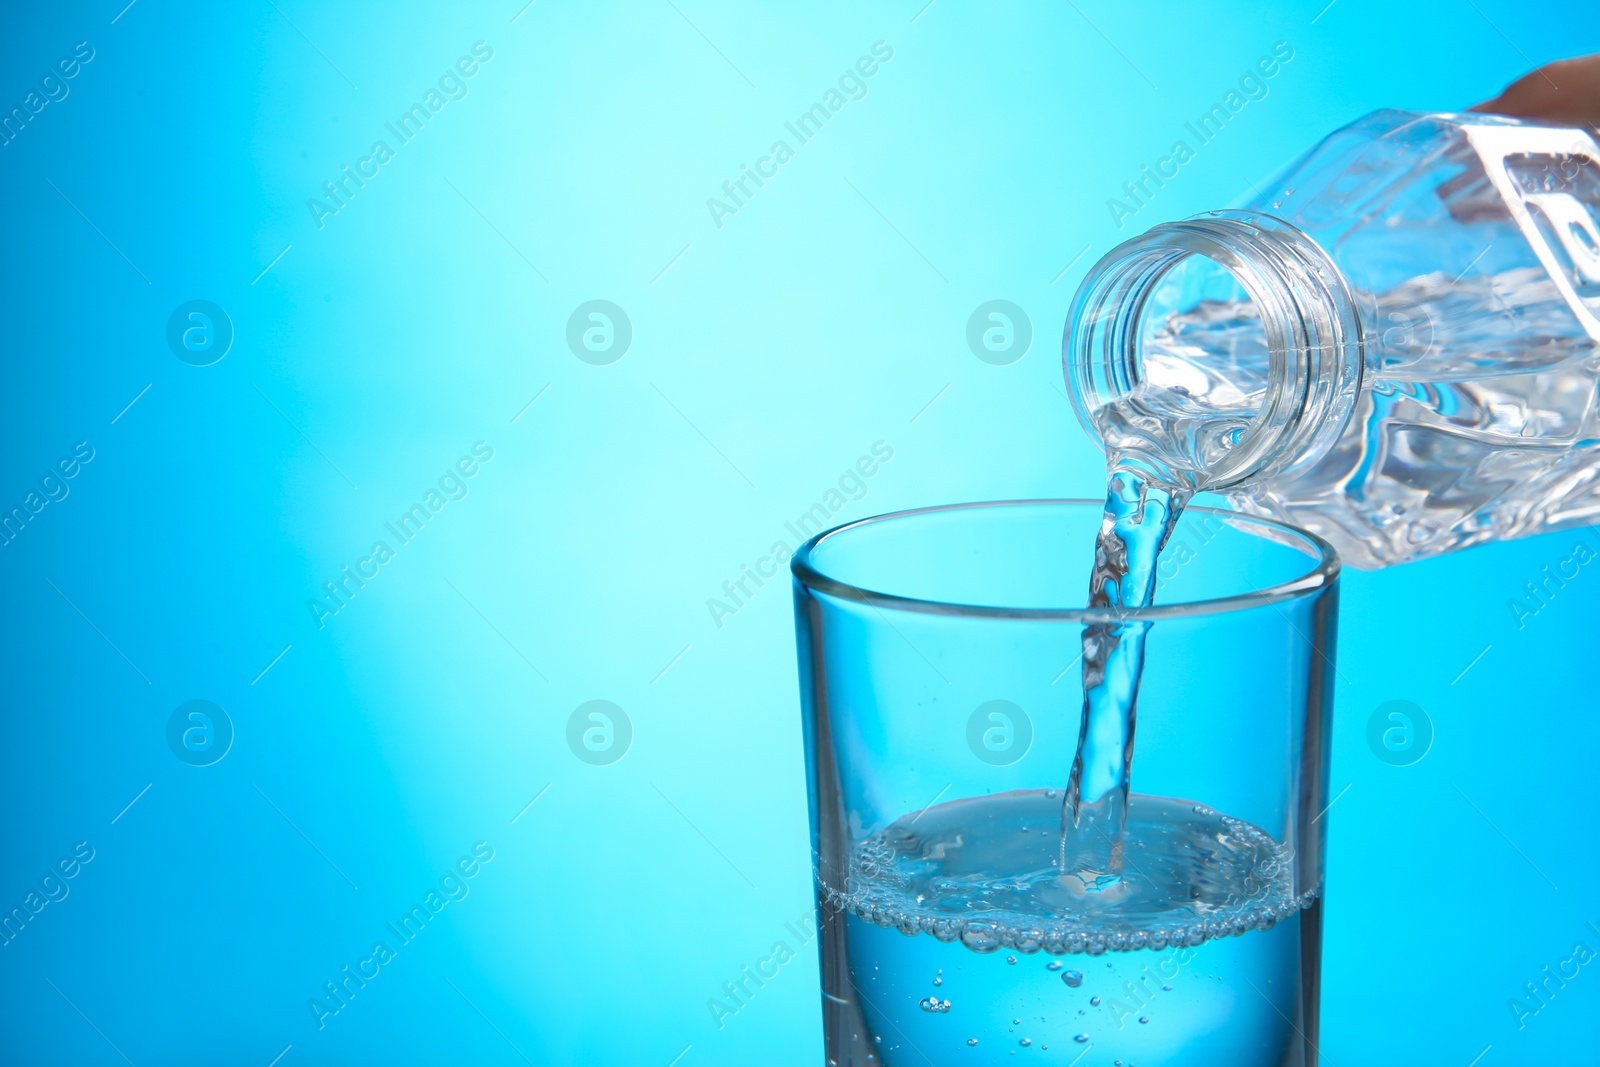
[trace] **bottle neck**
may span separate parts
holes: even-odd
[[[1362,386],[1363,338],[1358,309],[1341,273],[1314,240],[1286,222],[1256,212],[1218,211],[1156,226],[1112,250],[1091,269],[1074,298],[1062,355],[1068,391],[1081,423],[1106,451],[1112,466],[1135,467],[1176,487],[1214,491],[1293,474],[1324,455],[1342,435]]]

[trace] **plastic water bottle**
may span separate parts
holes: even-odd
[[[1588,133],[1478,114],[1423,114],[1386,110],[1337,131],[1275,177],[1257,202],[1154,227],[1112,250],[1093,267],[1075,296],[1063,351],[1067,383],[1080,419],[1107,451],[1111,468],[1175,490],[1225,492],[1236,508],[1294,523],[1328,538],[1351,565],[1370,568],[1600,519],[1600,227],[1600,151]]]

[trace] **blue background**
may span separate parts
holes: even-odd
[[[0,553],[5,612],[0,911],[17,907],[80,841],[95,854],[0,952],[0,1061],[9,1064],[423,1063],[816,1064],[822,1056],[812,947],[719,1028],[705,1003],[806,916],[811,899],[789,591],[780,577],[716,625],[706,601],[751,565],[878,440],[894,452],[836,521],[924,503],[1101,492],[1101,467],[1062,395],[1057,342],[1072,290],[1094,259],[1146,224],[1229,203],[1320,135],[1379,106],[1448,110],[1485,98],[1531,65],[1597,47],[1594,5],[1505,2],[970,5],[950,1],[735,8],[694,0],[612,4],[189,4],[118,1],[12,9],[0,40],[0,105],[9,112],[82,40],[94,57],[0,152],[4,226],[1,507],[17,508],[79,441],[95,455]],[[1584,942],[1600,951],[1592,782],[1600,740],[1590,683],[1600,580],[1588,567],[1520,630],[1507,602],[1588,534],[1565,532],[1346,579],[1337,684],[1323,1050],[1330,1065],[1595,1063],[1600,967],[1587,966],[1520,1028],[1507,1002]],[[1105,205],[1280,40],[1295,57],[1122,231]],[[495,858],[336,1015],[307,1006],[482,840]],[[494,457],[331,618],[307,606],[480,440]],[[971,311],[991,298],[1015,301],[1033,321],[1031,349],[1007,367],[979,361],[964,340]],[[220,363],[192,367],[167,346],[168,315],[193,298],[225,308],[236,336]],[[1422,707],[1436,736],[1421,762],[1395,768],[1367,746],[1367,717],[1397,698]],[[168,717],[191,699],[219,705],[236,735],[221,761],[195,768],[167,744]],[[567,318],[593,298],[623,307],[634,335],[620,361],[594,366],[568,348]],[[610,766],[580,761],[566,739],[574,708],[613,700],[632,722],[631,748]],[[894,53],[808,144],[784,130],[880,40]],[[403,148],[385,130],[481,40],[494,54]],[[782,137],[796,154],[719,227],[705,202]],[[396,155],[321,227],[306,203],[381,138]]]

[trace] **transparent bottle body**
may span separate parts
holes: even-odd
[[[1351,564],[1370,568],[1600,519],[1600,319],[1600,154],[1589,135],[1479,115],[1425,115],[1383,110],[1338,131],[1275,177],[1245,210],[1196,217],[1216,229],[1225,253],[1237,233],[1238,257],[1202,253],[1178,259],[1148,285],[1127,285],[1121,315],[1137,319],[1125,391],[1088,403],[1079,389],[1080,412],[1112,453],[1153,455],[1191,488],[1222,490],[1240,510],[1285,520],[1327,537]],[[1275,427],[1253,447],[1251,464],[1227,464],[1269,407],[1283,427],[1321,428],[1321,435]],[[1323,284],[1314,291],[1285,292],[1285,264]],[[1265,226],[1279,234],[1264,250],[1248,246],[1247,234]],[[1295,361],[1294,345],[1338,349]],[[1115,265],[1116,250],[1086,279]],[[1072,363],[1075,322],[1069,325],[1069,381]],[[1328,329],[1342,314],[1355,328]],[[1160,246],[1159,226],[1144,241]]]

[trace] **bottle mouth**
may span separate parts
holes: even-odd
[[[1190,490],[1218,490],[1287,473],[1312,463],[1338,441],[1354,408],[1362,372],[1362,332],[1354,298],[1327,254],[1306,235],[1284,221],[1256,212],[1219,211],[1159,225],[1113,249],[1092,268],[1075,296],[1063,346],[1066,382],[1079,420],[1107,453],[1112,466],[1135,467],[1159,481]]]

